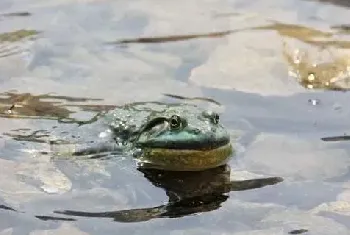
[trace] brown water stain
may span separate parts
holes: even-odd
[[[0,117],[9,118],[23,118],[46,119],[69,119],[69,116],[74,112],[68,109],[68,107],[84,107],[84,105],[80,102],[100,101],[103,99],[96,99],[76,97],[60,96],[48,94],[39,95],[35,95],[28,93],[22,93],[7,92],[0,94]],[[78,104],[71,104],[73,103],[80,103]],[[97,110],[97,107],[94,109]]]
[[[22,29],[14,31],[0,34],[0,42],[14,42],[19,41],[25,38],[31,38],[39,34],[40,32],[41,31],[33,30]]]

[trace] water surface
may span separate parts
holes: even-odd
[[[0,5],[0,148],[0,189],[0,226],[1,234],[132,234],[328,234],[350,234],[349,142],[345,141],[350,128],[349,92],[349,4],[345,1],[268,0],[258,1],[154,1],[146,0],[124,1],[62,0],[58,1],[36,0],[1,0]],[[210,173],[222,180],[238,181],[235,190],[185,204],[168,204],[173,195],[175,183],[152,178],[154,174],[137,170],[135,162],[127,157],[104,159],[52,159],[47,139],[60,132],[72,133],[78,122],[87,120],[97,113],[125,103],[137,101],[179,101],[163,94],[188,97],[207,97],[220,103],[221,121],[230,131],[236,152],[225,171]],[[180,188],[197,187],[208,182],[208,177],[190,177]],[[284,181],[276,184],[249,180],[251,188],[242,180],[263,179],[269,177],[282,177]],[[203,101],[211,108],[217,108],[215,104]]]

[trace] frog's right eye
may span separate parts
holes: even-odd
[[[181,126],[182,121],[180,117],[177,115],[173,115],[169,120],[169,122],[171,129],[179,129]]]

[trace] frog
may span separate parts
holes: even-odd
[[[220,117],[218,113],[191,103],[138,102],[135,102],[115,107],[114,109],[100,113],[86,123],[80,123],[78,127],[71,136],[77,142],[73,143],[73,147],[63,151],[54,151],[60,155],[102,157],[117,154],[132,153],[139,167],[175,171],[200,171],[224,165],[230,160],[234,153],[229,133],[226,129],[220,122]],[[63,142],[53,141],[50,144],[58,146]],[[89,139],[83,138],[88,135]],[[72,145],[72,141],[68,141]]]

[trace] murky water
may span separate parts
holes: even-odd
[[[257,1],[161,1],[139,0],[129,1],[59,0],[1,0],[0,5],[0,133],[0,173],[0,234],[176,234],[337,234],[350,234],[350,149],[347,135],[350,129],[349,115],[350,31],[350,4],[346,1],[269,0]],[[189,97],[207,97],[221,103],[221,121],[230,131],[237,153],[226,167],[199,174],[178,176],[139,171],[132,159],[125,157],[105,159],[54,159],[50,154],[50,146],[45,139],[52,137],[52,130],[72,132],[77,121],[87,120],[100,111],[133,101],[175,101],[165,94]],[[205,191],[206,186],[218,181],[235,183],[214,197],[209,195],[193,201],[178,203],[173,201],[174,197]],[[279,183],[268,181],[269,177],[281,177],[285,180]]]

